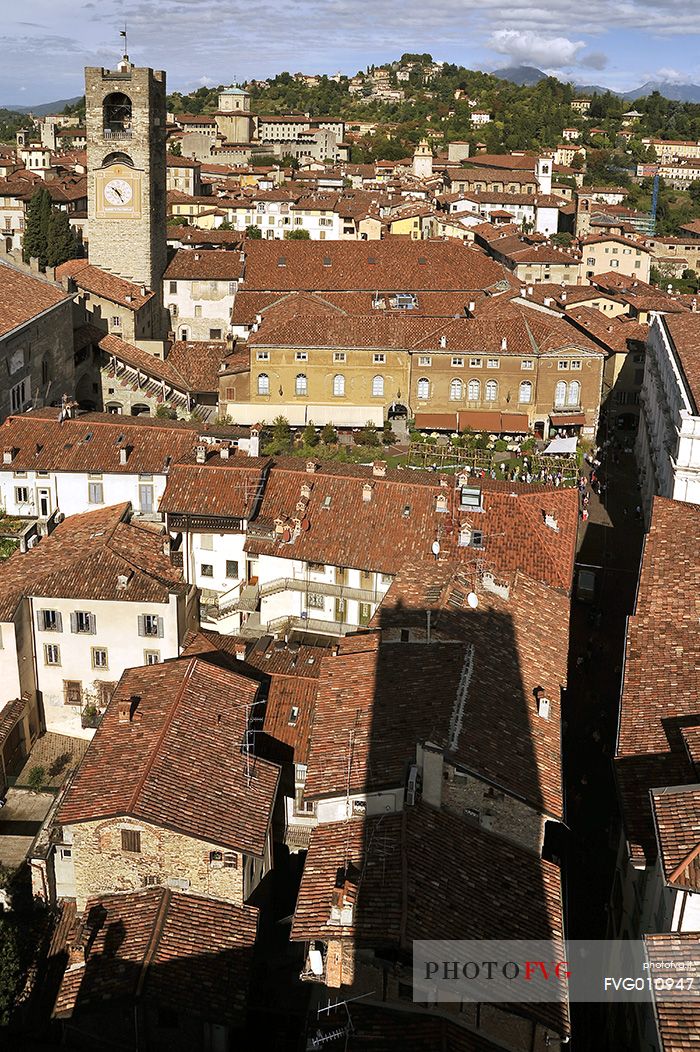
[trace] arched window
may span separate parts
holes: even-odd
[[[471,379],[468,384],[468,401],[479,401],[480,397],[480,382],[476,379]]]
[[[450,400],[460,401],[463,396],[463,386],[462,381],[456,378],[451,381],[450,388]]]
[[[421,400],[426,400],[429,398],[430,390],[430,381],[426,378],[419,378],[417,385],[417,397]]]
[[[494,380],[488,380],[485,386],[485,397],[486,401],[493,402],[497,400],[498,394],[498,383]]]
[[[333,396],[341,397],[345,395],[345,377],[341,374],[335,374],[333,381]]]
[[[258,395],[269,395],[270,391],[270,386],[269,375],[265,373],[260,373],[258,377],[257,383]]]
[[[102,167],[107,167],[114,164],[123,164],[134,168],[134,163],[131,157],[127,154],[123,152],[113,152],[104,157],[102,163]]]
[[[562,380],[556,384],[554,402],[556,406],[562,406],[566,404],[567,386],[566,382]]]
[[[179,339],[182,341],[189,341],[189,330],[187,326],[182,326],[179,331]]]
[[[531,402],[532,394],[532,383],[529,381],[524,381],[520,383],[519,392],[519,403],[523,404],[527,404]]]
[[[170,311],[171,318],[176,318],[178,315],[178,308],[177,304],[172,304],[168,306],[169,313]]]
[[[295,384],[295,394],[299,396],[306,396],[308,391],[307,376],[302,373],[296,375]]]
[[[372,385],[372,397],[384,397],[384,379],[382,375],[373,376]]]
[[[129,97],[121,92],[112,92],[105,97],[103,104],[103,125],[105,138],[131,138],[132,103]]]
[[[568,393],[567,404],[570,406],[578,406],[580,403],[580,383],[577,381],[571,381],[568,386]]]

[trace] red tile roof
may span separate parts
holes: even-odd
[[[172,258],[164,274],[164,280],[209,280],[232,281],[238,280],[242,275],[243,266],[239,253],[227,250],[207,249],[196,250],[188,249],[179,249]]]
[[[700,314],[691,313],[667,315],[660,319],[670,335],[673,346],[676,351],[677,360],[687,384],[694,403],[696,412],[700,412]]]
[[[230,353],[225,341],[209,340],[211,341],[176,341],[171,345],[166,363],[181,376],[188,391],[199,393],[217,393],[219,388],[219,378],[222,364]]]
[[[245,1010],[259,910],[158,887],[136,892],[106,895],[88,900],[86,910],[70,940],[82,937],[86,945],[84,964],[67,965],[52,1014],[57,1018],[103,1013],[107,1000],[141,997],[148,1003],[187,1012],[220,1023],[240,1023]]]
[[[153,298],[154,292],[147,290],[144,295],[141,286],[89,264],[86,259],[74,259],[60,265],[56,270],[57,281],[69,276],[74,281],[77,288],[116,303],[133,311],[137,311]]]
[[[0,463],[0,472],[28,471],[101,472],[112,474],[166,474],[170,463],[191,452],[197,437],[196,425],[172,426],[169,420],[136,418],[92,413],[59,423],[54,409],[52,418],[40,416],[35,412],[8,417],[0,427],[0,447],[16,450],[11,464]],[[127,464],[120,463],[120,448],[128,447]]]
[[[165,491],[160,503],[160,512],[241,518],[249,518],[254,512],[266,471],[270,462],[267,458],[250,458],[238,453],[228,460],[222,460],[218,454],[210,454],[208,464],[178,464],[171,471]]]
[[[561,769],[561,689],[566,686],[569,616],[567,597],[519,572],[504,576],[507,598],[486,589],[480,579],[479,552],[472,549],[471,565],[437,564],[433,561],[408,562],[390,586],[372,621],[372,625],[395,635],[399,629],[409,630],[412,638],[425,638],[427,611],[431,618],[431,637],[436,640],[454,639],[473,649],[467,704],[468,723],[448,753],[471,771],[547,813],[560,817],[563,809]],[[541,685],[550,702],[549,719],[538,716],[533,691]],[[379,722],[392,719],[388,708],[380,709],[381,696],[377,694],[374,719]],[[466,597],[473,592],[478,596],[478,607],[472,610]]]
[[[8,264],[0,262],[0,337],[5,336],[14,330],[26,325],[38,316],[62,304],[67,304],[71,301],[64,291],[54,285],[35,276],[16,270]]]
[[[651,790],[651,797],[661,864],[665,878],[670,883],[696,892],[700,891],[700,815],[700,786],[684,785]]]
[[[169,557],[163,553],[163,532],[156,526],[126,522],[130,505],[126,503],[69,517],[38,545],[24,553],[16,552],[4,563],[0,580],[0,621],[11,620],[22,596],[104,600],[145,603],[168,603],[170,594],[188,591],[181,572],[172,566]],[[119,575],[127,575],[127,587],[120,587]]]
[[[633,859],[639,861],[656,857],[656,845],[649,798],[651,788],[682,785],[697,780],[679,729],[681,723],[687,726],[700,724],[700,566],[697,559],[697,539],[700,534],[700,507],[658,497],[653,502],[651,526],[647,535],[639,581],[636,608],[628,623],[624,678],[616,755],[616,773],[622,801],[623,817]]]
[[[505,279],[504,268],[484,255],[455,242],[414,242],[405,238],[368,242],[335,241],[327,242],[305,241],[294,242],[246,241],[245,289],[249,291],[338,290],[482,290]]]
[[[292,941],[353,939],[354,949],[399,947],[409,951],[414,939],[563,939],[561,879],[558,867],[456,816],[419,804],[397,814],[318,825],[313,831],[299,891],[291,934]],[[331,901],[341,871],[358,887],[351,925],[330,922]],[[534,1016],[565,1033],[568,1029],[566,1004],[529,1006]]]
[[[645,935],[644,939],[647,958],[651,966],[653,975],[668,977],[670,963],[676,962],[676,975],[693,978],[694,984],[693,995],[668,996],[664,999],[660,992],[656,991],[654,996],[656,1020],[660,1042],[661,1052],[697,1052],[700,1029],[700,1007],[697,1000],[698,971],[697,965],[689,970],[688,964],[698,960],[698,935],[694,932]]]
[[[433,543],[440,532],[443,558],[465,559],[470,551],[458,546],[459,523],[470,516],[457,508],[458,492],[453,484],[443,488],[434,473],[388,470],[385,477],[374,477],[371,468],[324,461],[315,473],[309,474],[296,458],[275,462],[269,473],[260,505],[246,539],[247,552],[396,574],[408,560],[429,557]],[[483,507],[477,528],[483,531],[484,557],[499,573],[520,569],[554,587],[569,591],[578,518],[578,503],[576,491],[482,480],[473,481],[483,492]],[[294,519],[303,484],[312,485],[310,499],[302,517],[311,524],[289,543],[267,537],[255,528],[272,528],[275,518]],[[551,508],[558,515],[559,533],[544,525],[544,510]],[[436,499],[439,493],[448,495],[448,513],[436,511]],[[367,481],[373,486],[371,501],[363,500],[362,488]],[[207,488],[202,475],[201,492],[203,498]]]
[[[279,767],[259,757],[245,755],[242,749],[250,713],[258,691],[258,682],[194,657],[125,671],[94,737],[59,810],[59,821],[67,825],[123,815],[173,829],[182,834],[260,857],[265,849],[279,777]],[[122,723],[119,717],[120,704],[139,697],[133,721]]]

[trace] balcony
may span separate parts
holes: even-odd
[[[110,141],[121,140],[131,140],[133,133],[131,128],[118,127],[114,127],[107,127],[103,128],[103,138]]]
[[[302,578],[281,578],[260,585],[260,594],[261,598],[287,590],[332,596],[343,599],[348,599],[366,602],[379,603],[386,590],[355,587],[324,581],[313,581]]]

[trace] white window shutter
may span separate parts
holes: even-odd
[[[37,620],[37,627],[41,632],[45,627],[45,610],[37,610],[36,614]]]
[[[77,612],[71,612],[70,615],[71,627],[71,631],[76,634],[78,630],[77,623]]]
[[[145,625],[144,615],[138,615],[138,632],[139,636],[146,636]]]
[[[164,636],[164,623],[163,618],[159,616],[157,619],[158,637],[161,638]]]
[[[96,617],[93,613],[88,614],[89,620],[90,633],[94,635],[96,632]]]
[[[60,612],[56,612],[56,617],[57,631],[62,632],[62,615]]]

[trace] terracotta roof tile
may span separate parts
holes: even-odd
[[[158,529],[125,521],[130,505],[127,503],[69,517],[38,545],[24,553],[16,552],[4,563],[0,583],[0,620],[10,621],[22,596],[105,600],[146,603],[168,603],[170,594],[188,590],[180,570],[175,569],[163,551],[163,533]],[[128,577],[127,587],[119,587],[120,574]]]
[[[242,748],[248,724],[248,715],[258,693],[258,683],[193,656],[154,666],[130,669],[123,674],[102,721],[59,810],[59,820],[67,825],[113,816],[125,815],[260,857],[264,851],[279,779],[279,767],[257,756],[246,757]],[[140,698],[132,721],[120,722],[120,703],[129,704],[135,696]]]
[[[657,991],[655,995],[655,1011],[661,1052],[697,1052],[700,1029],[700,1006],[695,995],[687,998],[682,997],[662,1000]],[[668,975],[669,962],[677,961],[677,974],[694,977],[695,989],[697,989],[698,977],[697,964],[692,971],[688,971],[688,962],[698,960],[698,935],[694,932],[677,932],[669,934],[652,934],[644,937],[647,958],[651,965],[657,967],[656,975]]]
[[[633,860],[653,859],[657,853],[649,796],[649,789],[683,785],[696,780],[680,728],[700,724],[698,700],[700,693],[700,566],[697,559],[697,538],[700,534],[700,507],[658,497],[653,502],[651,525],[645,544],[635,610],[628,622],[624,677],[615,765],[626,831]]]
[[[63,303],[67,303],[70,299],[63,290],[34,276],[21,272],[6,264],[0,262],[0,338],[26,324],[39,315]]]
[[[481,253],[452,242],[414,242],[403,239],[392,239],[384,241],[362,242],[286,242],[246,241],[245,289],[249,291],[334,290],[430,290],[485,289],[504,279],[505,273],[501,266]],[[323,262],[330,259],[330,266]]]
[[[11,464],[0,463],[0,471],[11,472],[18,470],[76,472],[103,472],[111,474],[166,474],[171,462],[191,451],[196,442],[196,426],[176,427],[170,421],[151,418],[145,426],[143,419],[102,414],[88,414],[59,423],[53,410],[53,419],[40,416],[34,412],[8,417],[0,427],[0,446],[16,450]],[[125,464],[120,463],[120,449],[123,445],[128,447],[128,458]]]
[[[155,294],[148,289],[144,295],[141,286],[90,264],[84,259],[74,259],[60,265],[56,271],[57,280],[61,280],[65,277],[70,277],[79,289],[96,295],[119,304],[134,311],[140,310]]]
[[[107,895],[88,900],[84,916],[78,920],[79,931],[87,943],[85,965],[67,965],[52,1014],[60,1018],[90,1013],[103,1013],[106,1000],[143,997],[145,1002],[230,1023],[240,1023],[245,1009],[259,910],[158,887],[137,892]]]
[[[242,275],[243,265],[239,254],[235,251],[211,249],[194,250],[190,249],[179,249],[172,258],[164,274],[164,280],[209,280],[232,281],[238,280]]]

